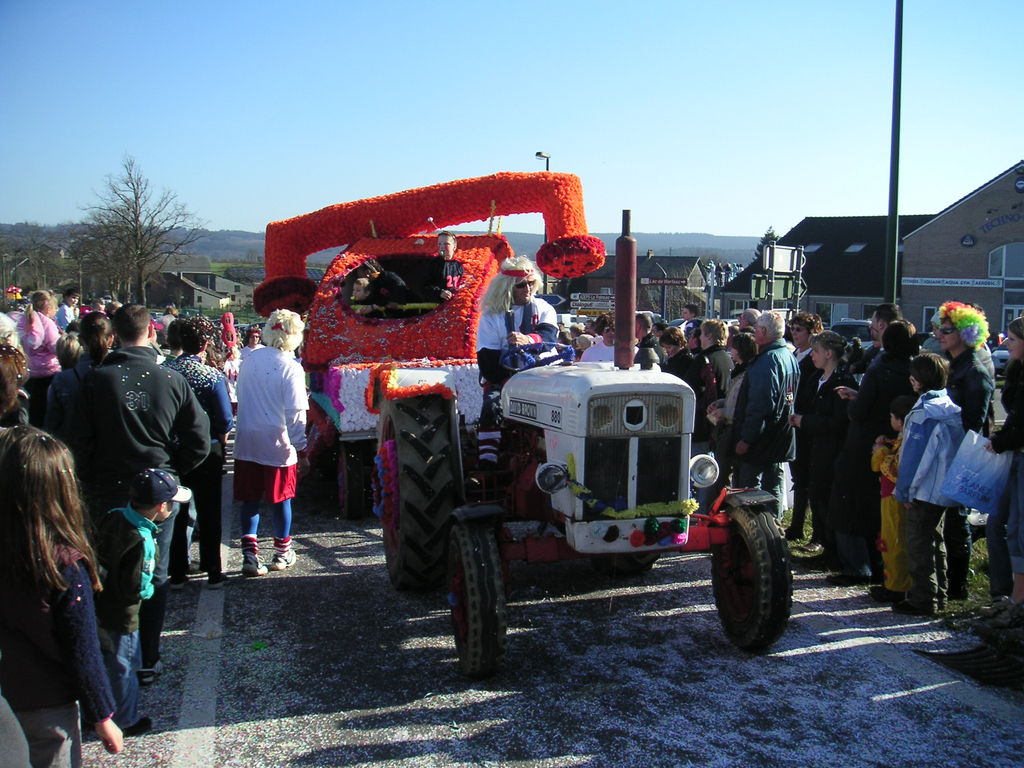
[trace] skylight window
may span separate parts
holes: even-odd
[[[846,248],[845,253],[858,253],[862,251],[867,245],[867,243],[853,243]]]
[[[804,250],[805,254],[807,253],[811,253],[815,252],[821,248],[823,244],[821,243],[813,243],[804,246]]]

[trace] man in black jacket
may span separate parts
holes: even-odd
[[[131,304],[120,307],[112,319],[120,347],[107,355],[101,366],[90,371],[83,380],[74,405],[70,441],[78,470],[94,518],[113,508],[124,507],[129,501],[130,481],[140,472],[148,468],[163,469],[178,477],[198,467],[210,452],[210,427],[208,418],[182,374],[158,364],[156,349],[152,346],[156,332],[147,308]],[[154,595],[144,603],[140,615],[140,640],[142,655],[141,683],[152,682],[159,667],[159,645],[168,594],[168,565],[175,509],[155,537],[159,554],[153,578]]]

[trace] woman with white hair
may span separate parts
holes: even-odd
[[[262,337],[267,346],[253,349],[240,369],[237,386],[237,430],[234,453],[235,463],[234,498],[242,502],[240,520],[243,561],[242,573],[246,576],[263,576],[269,568],[259,560],[257,540],[260,502],[265,499],[272,507],[275,551],[269,569],[282,571],[295,564],[296,556],[291,547],[291,500],[295,495],[298,477],[308,470],[305,429],[307,404],[304,373],[294,354],[302,342],[304,326],[299,314],[282,309],[272,312],[264,327]]]
[[[541,285],[540,274],[530,260],[521,256],[514,256],[503,260],[497,275],[492,279],[482,300],[482,309],[477,336],[477,357],[481,376],[484,381],[484,396],[479,427],[479,458],[481,462],[496,463],[500,436],[494,411],[503,384],[514,373],[501,364],[501,354],[509,348],[543,342],[555,342],[557,337],[557,316],[553,307],[534,295]]]

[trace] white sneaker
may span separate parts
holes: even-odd
[[[294,565],[297,559],[294,550],[290,549],[283,553],[275,552],[269,567],[275,571],[282,571]]]
[[[242,575],[249,577],[255,577],[265,575],[269,572],[266,565],[260,562],[256,554],[249,552],[244,552],[243,556]]]

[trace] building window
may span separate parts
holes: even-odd
[[[234,287],[234,292],[237,293],[241,292],[241,287],[239,284],[235,284]]]
[[[849,314],[849,303],[815,303],[815,312],[821,319],[823,325],[828,326],[843,319],[848,318]]]
[[[197,294],[196,297],[196,303],[198,304],[202,303],[203,299],[203,298],[202,294]]]
[[[932,318],[937,311],[937,306],[925,306],[922,311],[922,322],[918,329],[923,332],[928,331],[931,327]]]
[[[1024,278],[1024,243],[1010,243],[995,249],[989,253],[989,278]]]

